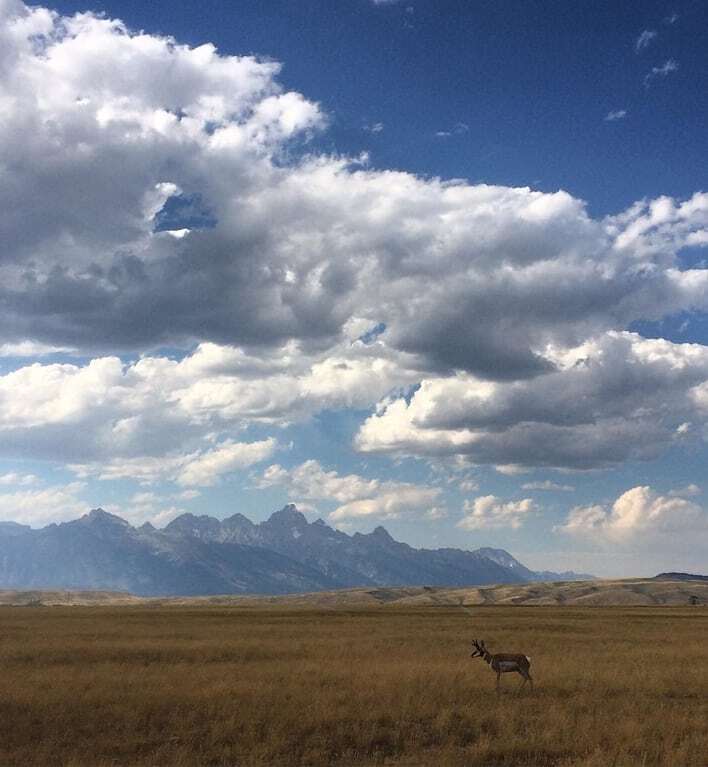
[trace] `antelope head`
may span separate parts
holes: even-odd
[[[473,641],[473,651],[470,657],[474,658],[475,657],[483,657],[486,651],[486,646],[485,648],[484,639],[478,642],[475,638]]]

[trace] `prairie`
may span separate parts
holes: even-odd
[[[235,606],[166,606],[158,603],[134,606],[0,607],[0,764],[6,766],[210,765],[227,767],[361,765],[492,767],[506,765],[569,767],[647,766],[704,767],[708,764],[708,610],[704,607],[594,607],[474,606],[464,610],[451,606],[384,606],[324,609],[239,604]],[[484,638],[491,651],[519,651],[531,656],[536,690],[518,693],[519,676],[504,675],[501,695],[494,694],[494,675],[482,660],[469,658],[471,637]]]

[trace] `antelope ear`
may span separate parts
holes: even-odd
[[[485,648],[485,644],[484,640],[480,640],[480,644],[482,648]]]

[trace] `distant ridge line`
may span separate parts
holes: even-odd
[[[0,606],[44,607],[65,605],[70,606],[191,606],[274,607],[330,610],[337,609],[404,607],[408,608],[463,609],[473,616],[478,608],[511,607],[659,607],[700,608],[708,606],[708,583],[703,578],[697,581],[659,580],[655,577],[643,579],[606,580],[510,584],[449,589],[429,586],[359,588],[275,595],[229,594],[194,596],[161,596],[143,597],[117,592],[98,591],[40,590],[0,590]]]
[[[657,580],[665,580],[688,581],[703,581],[708,582],[708,575],[703,575],[680,572],[664,572],[653,577]]]

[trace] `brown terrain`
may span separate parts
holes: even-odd
[[[273,599],[218,598],[179,600],[138,600],[122,593],[4,592],[0,611],[0,766],[14,767],[406,767],[707,767],[708,758],[708,616],[706,583],[634,580],[493,587],[486,589],[368,589]],[[482,660],[469,658],[472,638],[484,639],[491,652],[518,652],[530,656],[535,689],[518,692],[519,676],[505,674],[500,695],[494,693],[495,675]],[[689,596],[704,602],[690,607]]]
[[[250,606],[263,605],[302,607],[370,607],[390,605],[413,607],[497,605],[558,606],[620,606],[685,605],[693,601],[708,605],[708,580],[659,580],[651,579],[636,579],[551,582],[461,588],[421,587],[360,588],[278,596],[253,596],[231,595],[200,597],[137,597],[123,592],[97,591],[34,590],[30,591],[0,590],[0,605],[100,605],[107,606],[130,605],[246,605]]]

